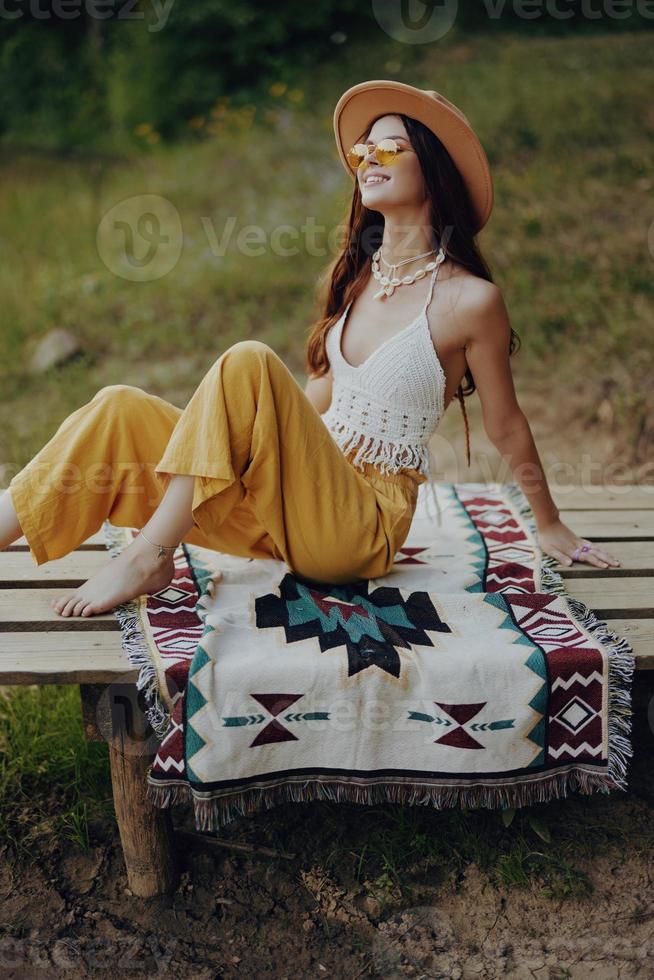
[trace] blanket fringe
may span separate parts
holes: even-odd
[[[633,748],[630,737],[633,716],[632,701],[632,686],[636,660],[633,649],[624,637],[620,637],[585,604],[568,593],[564,579],[554,568],[559,562],[554,557],[543,553],[538,549],[540,553],[541,579],[537,586],[539,591],[559,595],[565,599],[572,618],[580,628],[586,631],[606,649],[609,675],[608,734],[608,749],[607,770],[615,788],[627,790],[628,760],[633,757]],[[517,482],[509,482],[501,485],[513,505],[519,512],[537,547],[537,525],[527,498]]]
[[[122,646],[130,664],[138,668],[137,690],[142,691],[146,702],[145,714],[152,728],[159,737],[163,738],[171,722],[170,712],[160,696],[158,677],[141,623],[139,600],[133,600],[115,607],[114,614],[120,625]],[[116,557],[125,547],[128,542],[126,529],[105,521],[103,527],[107,548],[112,557]]]
[[[372,805],[389,803],[445,809],[456,807],[467,809],[499,809],[516,808],[567,797],[568,792],[580,792],[587,795],[598,791],[607,794],[615,787],[613,779],[605,774],[588,772],[578,768],[548,775],[528,783],[497,784],[489,785],[475,783],[465,786],[404,784],[388,782],[364,784],[309,779],[295,783],[287,782],[267,787],[256,787],[225,796],[211,797],[196,795],[188,783],[175,783],[147,782],[146,795],[156,808],[165,808],[184,803],[193,803],[196,829],[207,832],[216,831],[238,817],[245,817],[281,804],[316,801],[347,802],[365,805]]]

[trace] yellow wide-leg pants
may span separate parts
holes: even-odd
[[[245,340],[226,349],[210,367],[184,410],[135,386],[117,384],[102,388],[89,402],[69,415],[41,451],[10,481],[9,490],[22,529],[37,565],[65,555],[100,529],[105,519],[118,526],[142,528],[160,502],[172,474],[195,475],[192,509],[194,526],[182,540],[234,555],[282,560],[299,576],[322,583],[338,583],[386,575],[408,533],[415,508],[419,484],[427,478],[413,468],[387,475],[368,462],[359,470],[337,445],[317,410],[279,356],[261,341]]]

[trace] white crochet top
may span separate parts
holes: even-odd
[[[438,272],[445,254],[439,253],[439,261],[432,273],[427,299],[418,316],[404,328],[384,342],[359,366],[352,366],[345,360],[341,351],[341,338],[351,303],[345,309],[338,321],[329,329],[326,340],[326,351],[332,371],[332,399],[329,407],[321,416],[340,448],[345,452],[362,440],[352,461],[355,466],[366,461],[373,462],[381,471],[395,473],[406,467],[416,468],[430,478],[429,440],[443,415],[446,378],[431,337],[427,314]]]

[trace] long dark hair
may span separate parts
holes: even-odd
[[[478,223],[467,188],[459,171],[441,140],[424,124],[410,116],[399,114],[404,124],[411,145],[417,155],[424,177],[427,195],[431,203],[430,223],[435,247],[441,245],[447,256],[464,267],[473,274],[490,282],[494,281],[489,267],[482,255],[475,239]],[[325,348],[326,334],[348,304],[362,292],[369,277],[370,255],[380,246],[383,235],[384,221],[382,213],[366,208],[362,203],[359,186],[356,180],[349,215],[346,222],[347,232],[344,247],[331,266],[331,273],[324,298],[324,315],[309,328],[310,333],[306,343],[306,367],[309,374],[318,377],[326,374],[330,367]],[[470,466],[469,426],[463,398],[475,392],[476,386],[470,369],[466,367],[464,377],[456,392],[464,417],[467,461]],[[520,338],[511,326],[510,355],[520,348]],[[370,126],[358,141],[365,141]]]

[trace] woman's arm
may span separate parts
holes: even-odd
[[[466,359],[474,378],[481,403],[484,426],[489,438],[511,467],[514,476],[528,499],[536,521],[540,548],[566,566],[571,564],[574,551],[589,541],[578,536],[559,519],[559,511],[552,498],[528,421],[517,401],[509,359],[510,322],[501,291],[495,284],[478,279],[462,296],[457,311],[457,318],[465,323],[467,336]],[[620,564],[616,558],[594,544],[592,550],[584,552],[579,559],[600,567]]]
[[[305,393],[321,415],[324,412],[328,409],[331,402],[332,392],[332,373],[330,368],[327,374],[319,377],[310,376],[305,387]]]

